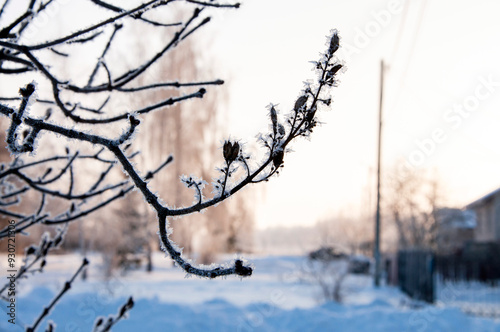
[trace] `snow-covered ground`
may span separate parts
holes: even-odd
[[[480,316],[500,318],[500,282],[495,286],[485,284],[473,281],[467,282],[448,282],[444,283],[438,279],[437,284],[437,299],[444,305],[451,307],[456,307],[467,313]]]
[[[255,266],[254,276],[244,279],[229,277],[225,279],[207,280],[192,277],[187,279],[183,272],[172,266],[170,261],[158,253],[154,258],[155,271],[150,274],[140,271],[106,281],[101,276],[98,257],[92,257],[88,280],[84,282],[79,279],[50,314],[49,319],[57,324],[56,331],[91,331],[96,317],[115,314],[131,294],[136,302],[127,319],[118,323],[112,331],[463,331],[500,332],[500,319],[480,318],[465,314],[455,305],[464,299],[453,297],[457,301],[433,306],[416,306],[395,288],[385,286],[374,290],[368,277],[352,277],[346,280],[345,304],[321,303],[319,287],[301,281],[299,268],[305,259],[295,256],[247,257]],[[46,272],[18,283],[16,326],[9,324],[5,313],[0,321],[0,331],[22,331],[33,323],[43,307],[47,305],[80,264],[81,259],[77,255],[49,256]],[[485,291],[479,286],[474,286],[473,292]],[[45,330],[47,319],[41,326],[40,330]],[[1,309],[6,310],[4,302]]]

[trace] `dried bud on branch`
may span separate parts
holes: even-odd
[[[328,54],[331,55],[332,55],[338,50],[339,46],[339,38],[337,32],[338,31],[335,31],[330,41],[330,45],[328,50]]]
[[[314,120],[314,118],[317,108],[315,105],[314,107],[307,112],[305,120],[308,124],[312,124]]]
[[[237,275],[244,276],[251,276],[253,271],[252,272],[252,268],[244,266],[242,261],[238,259],[238,260],[235,261],[235,271]]]
[[[284,137],[286,133],[284,126],[282,124],[278,124],[278,134],[282,137]]]
[[[308,97],[307,95],[303,95],[299,97],[295,103],[294,107],[294,111],[297,112],[304,106],[307,101]]]
[[[133,298],[131,297],[129,297],[128,302],[122,306],[120,310],[119,317],[123,317],[127,311],[128,311],[133,308],[134,304]]]
[[[135,127],[139,125],[140,124],[140,120],[139,120],[135,117],[131,115],[129,118],[129,119],[131,126]]]
[[[35,85],[31,83],[28,83],[25,88],[20,88],[19,91],[20,95],[25,98],[27,98],[31,96],[35,90]]]
[[[240,147],[238,143],[238,142],[231,143],[230,141],[225,141],[223,148],[223,155],[225,160],[228,165],[230,164],[237,159],[238,156],[240,151]]]
[[[270,111],[270,116],[272,124],[273,132],[274,136],[276,137],[278,129],[277,130],[278,123],[277,116],[277,112],[274,106],[275,105],[272,105]]]
[[[273,164],[275,168],[278,168],[281,164],[282,166],[284,155],[284,151],[282,150],[280,150],[276,152],[273,157]]]
[[[36,248],[33,246],[31,246],[27,248],[25,252],[26,252],[26,256],[34,254],[36,252]]]
[[[338,64],[334,66],[326,73],[325,82],[326,84],[330,86],[333,86],[334,82],[334,78],[336,74],[342,67],[342,65],[340,64]]]

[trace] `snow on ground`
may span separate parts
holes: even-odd
[[[482,316],[500,317],[500,285],[499,283],[495,286],[485,284],[474,281],[466,282],[444,282],[438,278],[437,283],[437,299],[445,305],[449,307],[456,307],[467,313]]]
[[[92,257],[88,281],[77,280],[48,317],[57,324],[56,331],[91,331],[96,317],[115,314],[131,294],[136,304],[129,314],[129,318],[118,323],[112,331],[439,331],[465,331],[500,332],[500,320],[474,317],[465,314],[453,304],[415,308],[408,299],[393,287],[372,288],[370,279],[366,277],[351,278],[346,282],[349,290],[343,305],[319,302],[319,290],[316,286],[300,281],[299,267],[305,258],[293,256],[248,257],[255,266],[254,276],[247,278],[229,277],[225,279],[207,280],[193,277],[187,278],[181,270],[172,266],[170,261],[159,254],[154,256],[155,270],[152,274],[136,270],[122,278],[114,277],[106,281],[101,277],[98,257]],[[0,321],[0,331],[22,331],[34,322],[43,307],[47,305],[80,264],[81,259],[77,255],[49,256],[46,272],[18,283],[16,326],[9,324],[5,315]],[[45,329],[47,319],[41,326],[40,331]],[[1,309],[6,310],[4,302]]]

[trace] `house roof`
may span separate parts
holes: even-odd
[[[482,197],[471,203],[466,206],[466,209],[476,208],[477,207],[484,204],[495,197],[495,196],[500,195],[500,188],[499,188],[495,190]]]
[[[471,229],[476,227],[476,215],[474,211],[468,210],[464,210],[453,208],[442,208],[437,210],[437,215],[440,226],[449,228]]]

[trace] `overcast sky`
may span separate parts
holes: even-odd
[[[288,112],[303,86],[303,81],[315,78],[311,63],[325,47],[325,36],[333,29],[339,29],[343,49],[338,55],[348,68],[340,77],[339,87],[333,90],[334,103],[331,111],[320,116],[325,124],[314,133],[311,140],[295,144],[295,152],[289,156],[281,175],[269,183],[260,205],[257,222],[259,226],[309,224],[339,213],[356,217],[370,208],[368,188],[374,186],[375,176],[380,65],[381,58],[386,62],[384,104],[383,167],[388,171],[400,158],[416,167],[431,169],[439,175],[449,205],[461,207],[500,186],[499,112],[500,98],[500,20],[500,3],[496,1],[410,1],[328,1],[251,0],[244,3],[240,10],[217,13],[211,28],[203,33],[212,34],[211,50],[221,66],[217,72],[227,76],[231,89],[231,135],[253,141],[256,132],[267,127],[266,105],[277,102],[281,111]]]

